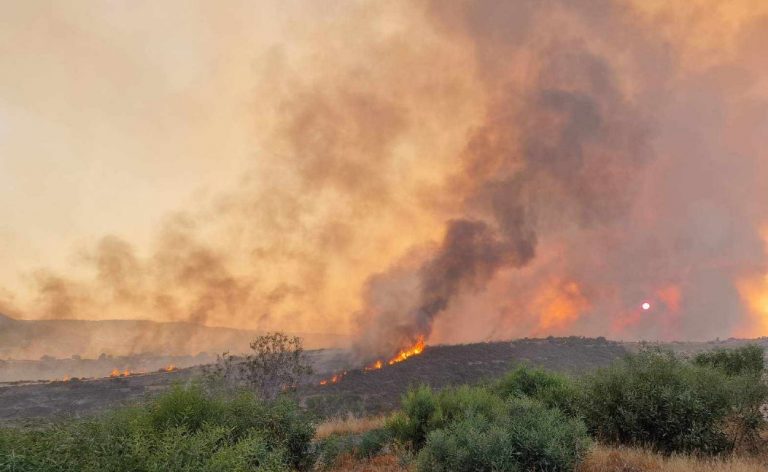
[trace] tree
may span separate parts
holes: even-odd
[[[298,337],[290,337],[280,332],[274,332],[259,336],[250,343],[251,352],[242,358],[225,353],[218,357],[216,364],[206,371],[207,377],[214,385],[229,388],[244,388],[257,392],[264,398],[270,400],[275,398],[282,392],[294,390],[304,377],[312,374],[312,367],[302,345],[302,340]]]

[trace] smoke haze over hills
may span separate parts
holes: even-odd
[[[187,322],[257,331],[330,332],[357,337],[357,350],[370,358],[390,355],[424,337],[431,343],[570,334],[630,339],[693,339],[768,335],[768,65],[762,51],[768,24],[768,5],[759,1],[464,0],[454,1],[229,2],[115,2],[64,6],[35,1],[0,6],[0,252],[0,310],[19,318],[138,319]]]

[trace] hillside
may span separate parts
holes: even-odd
[[[438,387],[451,384],[474,383],[501,375],[515,362],[525,362],[565,372],[578,372],[606,365],[626,352],[622,345],[602,339],[562,338],[427,347],[423,354],[401,363],[371,372],[351,370],[341,382],[320,387],[319,380],[343,368],[346,357],[338,351],[310,351],[317,373],[310,383],[301,387],[298,393],[302,404],[322,416],[350,413],[371,413],[389,410],[397,404],[401,395],[412,385],[423,383]],[[174,382],[184,381],[200,373],[199,368],[188,368],[169,373],[157,372],[123,378],[37,383],[0,386],[0,421],[15,421],[33,418],[48,418],[60,415],[85,415],[127,402],[141,400],[166,388]]]

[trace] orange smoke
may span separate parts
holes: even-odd
[[[541,288],[534,301],[534,310],[538,315],[538,326],[535,331],[540,334],[550,334],[557,332],[564,331],[580,318],[581,314],[590,308],[590,303],[584,295],[579,284],[573,281],[564,282],[559,280],[555,280]]]
[[[757,336],[764,336],[768,334],[768,269],[756,274],[752,274],[744,277],[736,282],[736,286],[743,302],[748,311],[749,319],[746,326],[741,328],[737,333],[738,336],[754,337]],[[765,244],[765,251],[768,255],[768,224],[760,231]]]

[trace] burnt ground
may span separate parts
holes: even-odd
[[[301,403],[322,417],[348,413],[367,414],[391,410],[397,406],[401,395],[412,385],[425,384],[435,387],[468,383],[477,383],[500,376],[516,363],[524,362],[567,373],[577,373],[606,365],[625,354],[626,350],[621,344],[599,339],[571,338],[549,338],[541,340],[523,340],[448,346],[427,347],[422,354],[395,365],[369,372],[357,370],[349,371],[342,381],[336,384],[319,386],[319,379],[333,371],[335,365],[342,366],[344,357],[337,351],[314,351],[313,360],[319,373],[312,383],[300,388],[298,393]],[[0,423],[22,423],[53,420],[57,418],[86,416],[117,406],[141,401],[168,388],[175,383],[186,382],[200,374],[200,368],[187,368],[168,373],[159,372],[119,378],[0,384]]]
[[[600,339],[571,338],[526,339],[509,342],[498,342],[461,345],[427,347],[421,355],[379,370],[368,372],[358,370],[349,372],[339,383],[322,386],[316,385],[304,388],[301,393],[302,402],[310,409],[322,416],[333,416],[346,413],[369,414],[392,410],[398,406],[402,395],[411,386],[423,384],[438,388],[450,385],[473,384],[496,378],[504,374],[515,364],[525,363],[569,374],[577,374],[607,365],[626,354],[626,350],[621,344]]]

